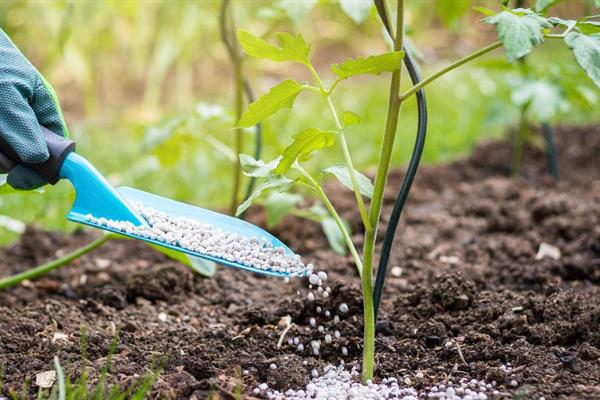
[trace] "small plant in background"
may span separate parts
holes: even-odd
[[[511,170],[513,175],[520,174],[523,161],[524,147],[529,144],[545,148],[548,161],[548,172],[557,181],[560,175],[552,124],[559,116],[564,115],[574,107],[582,107],[592,109],[598,100],[598,95],[584,82],[578,81],[571,65],[553,64],[534,65],[527,61],[527,56],[518,59],[518,67],[515,71],[510,65],[503,62],[494,62],[482,63],[484,67],[501,69],[510,71],[506,81],[511,90],[510,98],[502,102],[498,101],[498,107],[492,111],[491,119],[496,118],[516,125],[512,131],[513,155]],[[577,20],[564,21],[558,18],[548,18],[547,22],[555,26],[563,25],[567,27],[579,25],[580,30],[589,34],[600,32],[600,23],[592,17],[584,17]],[[561,0],[535,2],[535,11],[541,15],[547,14],[550,7],[557,5]],[[525,0],[516,0],[515,8],[523,7]],[[542,140],[538,140],[534,133],[541,130]],[[585,9],[589,8],[589,2],[583,4]]]
[[[390,26],[387,15],[387,3],[376,0],[380,14],[393,40],[393,52],[352,59],[330,66],[335,80],[327,87],[310,60],[311,45],[301,36],[282,32],[274,34],[279,44],[274,45],[244,30],[238,30],[238,38],[243,49],[249,56],[279,62],[295,62],[304,66],[311,81],[301,82],[288,78],[275,85],[248,108],[237,123],[238,128],[249,127],[287,108],[292,108],[300,93],[311,93],[319,97],[331,116],[331,128],[309,127],[294,134],[291,144],[285,148],[277,158],[267,162],[241,154],[240,161],[246,175],[262,179],[256,190],[238,209],[238,214],[243,213],[255,200],[268,191],[285,192],[295,185],[307,188],[319,197],[334,220],[353,258],[362,282],[364,320],[362,377],[365,382],[373,377],[374,364],[375,313],[372,279],[376,237],[380,223],[382,204],[399,117],[401,104],[433,81],[466,63],[503,46],[508,60],[512,62],[528,54],[547,39],[565,40],[578,62],[595,83],[600,84],[600,34],[590,33],[589,28],[597,25],[586,19],[572,22],[546,18],[528,9],[504,9],[498,12],[483,8],[477,8],[489,16],[482,22],[495,25],[499,40],[439,70],[404,92],[400,93],[401,70],[404,54],[404,0],[397,1],[395,28]],[[371,74],[379,75],[384,72],[391,72],[389,100],[378,165],[374,183],[354,168],[351,153],[346,141],[346,132],[350,126],[360,124],[361,117],[353,110],[337,111],[333,99],[336,87],[348,79],[358,75]],[[323,181],[330,176],[337,178],[341,184],[353,192],[364,229],[363,256],[358,252],[344,223],[323,189]],[[303,166],[316,152],[333,146],[338,143],[343,161],[313,175]],[[550,33],[554,27],[563,29],[561,33]],[[368,209],[364,198],[371,198]]]
[[[118,333],[114,336],[109,347],[106,359],[99,374],[98,380],[94,383],[90,382],[87,355],[87,340],[86,331],[82,327],[81,334],[81,359],[80,368],[77,374],[78,378],[74,380],[70,376],[66,376],[58,355],[54,357],[54,371],[43,372],[36,380],[36,385],[40,387],[35,398],[39,400],[98,400],[102,399],[113,400],[122,400],[129,399],[142,400],[147,396],[160,374],[162,367],[162,362],[154,363],[148,368],[148,372],[136,382],[128,386],[122,386],[116,383],[110,383],[108,376],[109,372],[112,367],[112,358],[115,353],[119,340]],[[29,398],[30,378],[26,378],[19,391],[3,387],[3,372],[0,367],[0,394],[6,391],[11,400],[25,400]]]

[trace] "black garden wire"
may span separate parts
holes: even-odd
[[[542,122],[541,125],[542,132],[546,143],[546,152],[547,156],[549,173],[556,181],[560,180],[560,176],[558,163],[557,150],[554,138],[553,130],[551,126],[548,122]]]
[[[227,26],[227,12],[229,8],[230,0],[223,0],[221,5],[220,16],[220,27],[222,40],[233,63],[235,63],[242,54],[236,54],[236,50],[231,41],[236,39],[235,38],[233,33],[234,27]],[[255,125],[255,149],[254,158],[259,160],[262,156],[263,140],[263,134],[262,125],[260,122]],[[242,77],[244,91],[249,105],[255,101],[255,96],[251,87],[248,81],[245,77]],[[252,177],[249,181],[245,193],[244,200],[247,200],[253,192],[256,182],[256,178]]]
[[[383,291],[390,254],[392,248],[400,217],[418,169],[424,147],[427,127],[427,104],[424,90],[422,89],[416,92],[416,97],[418,112],[418,123],[415,143],[410,161],[404,178],[393,208],[384,237],[382,248],[380,255],[375,283],[373,291],[375,315],[375,319],[377,320],[378,311]],[[405,47],[405,52],[404,63],[413,84],[414,85],[420,82],[420,76],[415,64]],[[384,0],[374,0],[379,15],[389,35],[393,38],[384,3]]]

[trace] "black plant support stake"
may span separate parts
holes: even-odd
[[[557,155],[557,150],[554,138],[553,130],[551,126],[548,122],[542,122],[541,125],[543,135],[546,142],[546,151],[548,163],[548,168],[551,175],[557,182],[560,178]]]
[[[400,217],[406,200],[417,172],[424,147],[427,127],[427,107],[425,94],[423,89],[416,92],[416,96],[418,111],[418,122],[416,139],[412,155],[407,170],[397,197],[394,206],[385,234],[379,261],[375,283],[373,291],[375,314],[375,319],[377,320],[378,311],[384,286],[389,259]],[[406,51],[404,62],[412,82],[414,86],[420,82],[420,77],[416,67],[410,55]],[[375,4],[380,17],[388,33],[392,37],[389,21],[383,0],[374,0]]]

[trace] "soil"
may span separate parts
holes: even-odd
[[[397,236],[381,311],[377,344],[377,378],[393,376],[417,388],[465,377],[497,381],[501,397],[600,400],[600,128],[562,128],[556,131],[562,180],[556,184],[547,176],[543,152],[529,148],[522,177],[509,177],[510,147],[500,142],[483,143],[468,159],[441,166],[423,168],[417,178]],[[221,267],[212,279],[205,279],[136,241],[113,241],[52,274],[0,293],[0,363],[4,371],[5,388],[20,388],[25,378],[53,368],[53,356],[58,354],[68,374],[78,375],[81,361],[80,332],[85,327],[91,378],[96,379],[106,357],[111,338],[119,331],[119,342],[109,376],[126,386],[140,378],[157,359],[164,360],[164,367],[152,391],[152,398],[234,398],[241,383],[246,397],[252,399],[252,390],[261,381],[281,390],[305,386],[311,370],[343,359],[351,367],[360,360],[362,307],[357,274],[349,257],[337,255],[330,250],[317,223],[289,217],[273,232],[309,261],[329,273],[332,295],[316,303],[333,312],[342,301],[348,304],[350,310],[334,328],[333,321],[314,311],[315,304],[304,301],[306,281],[288,282]],[[96,238],[98,233],[85,230],[71,236],[43,231],[31,226],[17,244],[0,251],[0,276],[13,274],[52,259]],[[328,329],[339,329],[343,338],[323,348],[319,357],[300,355],[286,342],[278,349],[282,318],[290,315],[294,324],[285,338],[299,336],[305,344],[321,336],[308,323],[313,315]],[[352,194],[334,186],[328,190],[355,230],[354,240],[360,248],[359,219]],[[389,214],[404,171],[393,171],[385,199],[384,222]],[[560,259],[535,257],[542,242],[560,249]],[[252,222],[264,224],[263,212],[255,207],[249,214]],[[348,356],[341,356],[341,346],[348,347]],[[510,363],[512,373],[502,371]]]

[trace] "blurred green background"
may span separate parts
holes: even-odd
[[[56,88],[79,152],[97,166],[114,184],[132,186],[204,207],[224,210],[230,197],[233,169],[233,70],[219,35],[219,1],[0,1],[0,24],[22,51]],[[502,135],[517,122],[519,109],[511,101],[511,89],[520,78],[518,70],[504,61],[502,49],[447,76],[428,87],[429,125],[424,162],[438,163],[468,154],[476,142],[485,137]],[[231,2],[236,25],[272,41],[274,31],[300,32],[313,44],[311,54],[318,71],[330,82],[329,64],[349,58],[387,51],[387,44],[374,9],[368,0],[346,1],[343,9],[338,1],[296,0],[240,0]],[[408,1],[408,34],[423,76],[495,39],[492,27],[478,22],[484,16],[471,8],[476,4],[499,10],[500,1]],[[352,110],[363,117],[363,122],[347,131],[356,166],[366,172],[375,165],[386,110],[388,78],[373,76],[342,83],[334,99],[340,110]],[[568,96],[569,105],[553,116],[553,124],[593,124],[600,119],[597,106],[599,91],[577,66],[563,43],[547,43],[527,60],[538,76],[554,83],[560,76],[561,88]],[[49,229],[71,230],[76,227],[65,219],[74,195],[70,184],[63,182],[42,191],[0,196],[0,214],[25,223],[33,222]],[[303,93],[293,110],[283,112],[265,122],[265,159],[270,159],[288,143],[292,135],[305,127],[333,128],[333,123],[320,98]],[[311,78],[299,66],[244,59],[244,72],[257,95],[288,75],[302,81]],[[403,107],[393,164],[399,166],[406,162],[412,149],[417,112],[413,99]],[[593,13],[593,1],[569,1],[551,9],[550,14],[568,18]],[[325,167],[341,159],[337,146],[312,162],[313,168]],[[17,237],[5,224],[0,227],[0,244],[6,244]],[[254,130],[247,130],[245,152],[253,153]]]

